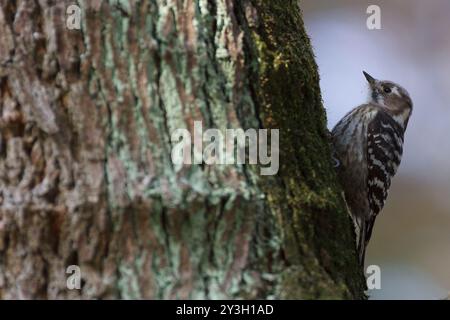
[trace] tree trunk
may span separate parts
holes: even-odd
[[[333,168],[327,139],[326,116],[322,105],[317,70],[309,40],[305,32],[298,3],[292,0],[261,0],[77,1],[81,11],[81,29],[69,30],[67,8],[73,1],[1,0],[0,13],[0,299],[61,298],[194,298],[364,298],[364,278],[357,262],[351,225]],[[194,121],[202,121],[205,128],[264,128],[280,130],[280,168],[276,176],[263,176],[258,165],[173,165],[171,132],[182,127],[193,133]],[[80,267],[82,289],[68,289],[66,268],[72,264]]]

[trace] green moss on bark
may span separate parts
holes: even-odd
[[[268,196],[270,209],[277,215],[276,221],[280,221],[283,241],[284,265],[276,296],[288,298],[364,298],[364,277],[358,265],[354,250],[354,237],[351,229],[351,225],[331,161],[325,111],[322,104],[318,73],[309,39],[306,34],[297,1],[275,0],[268,1],[252,0],[243,3],[241,9],[241,19],[246,22],[247,34],[246,42],[249,61],[257,61],[257,65],[249,64],[253,71],[254,78],[253,85],[261,121],[265,128],[280,128],[280,170],[277,178],[260,178],[260,185]]]

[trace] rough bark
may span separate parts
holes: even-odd
[[[321,101],[317,69],[297,1],[277,0],[80,1],[82,30],[67,30],[66,9],[73,1],[18,0],[14,1],[0,0],[0,298],[304,298],[363,298],[364,280],[354,252],[354,240],[341,193],[332,166],[327,138],[326,117]],[[193,129],[194,120],[202,121],[206,128],[280,128],[280,170],[276,176],[261,176],[255,165],[174,166],[171,161],[171,132],[178,128]],[[66,268],[70,265],[81,266],[82,290],[68,290]]]

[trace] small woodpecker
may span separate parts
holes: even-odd
[[[364,71],[362,71],[370,86],[370,101],[353,109],[340,120],[332,130],[332,139],[334,154],[338,161],[338,178],[344,190],[345,196],[355,228],[356,236],[356,247],[360,265],[364,266],[365,249],[370,239],[376,217],[383,207],[387,197],[392,177],[396,174],[402,155],[405,130],[412,112],[413,103],[407,91],[395,82],[377,80]]]

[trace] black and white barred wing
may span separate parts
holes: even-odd
[[[400,125],[388,114],[380,110],[369,124],[367,130],[367,153],[368,175],[367,183],[369,204],[371,212],[371,218],[374,220],[376,216],[381,210],[387,197],[389,188],[391,183],[391,179],[395,174],[400,163],[402,155],[404,134]],[[366,233],[366,237],[370,238],[373,221],[370,222]]]

